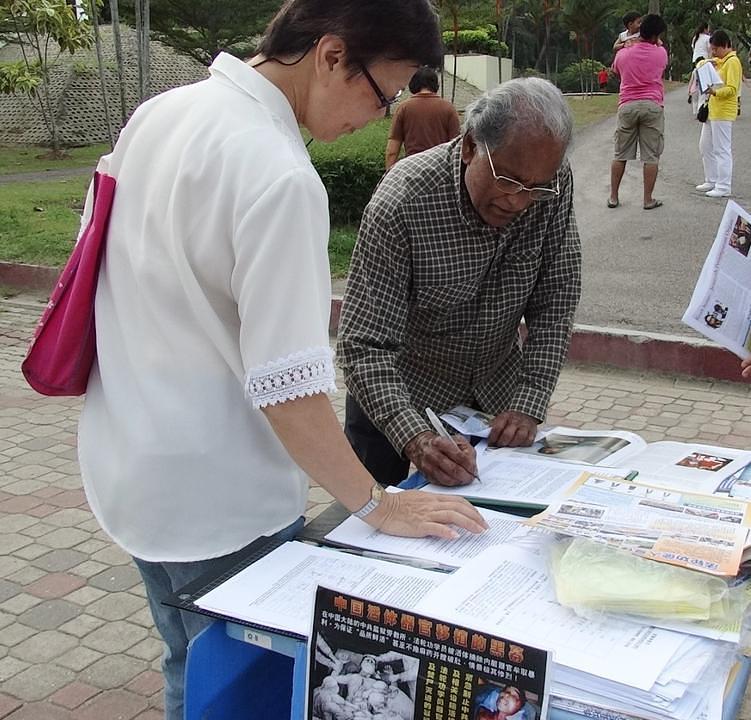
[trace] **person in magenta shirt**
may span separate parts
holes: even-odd
[[[619,189],[628,160],[636,160],[637,142],[639,147],[639,156],[643,166],[643,206],[645,210],[661,207],[662,202],[652,197],[658,172],[659,159],[664,147],[664,97],[663,74],[668,62],[667,52],[660,42],[660,36],[666,29],[665,21],[659,15],[651,14],[644,17],[639,30],[640,38],[638,42],[618,52],[613,63],[613,69],[621,79],[614,159],[611,164],[611,189],[607,207],[614,208],[619,207]]]

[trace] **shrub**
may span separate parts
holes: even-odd
[[[391,120],[386,119],[371,124],[356,133],[342,137],[335,142],[328,144],[313,142],[309,148],[312,161],[327,190],[329,197],[330,214],[332,225],[357,224],[365,207],[384,172],[384,156]]]
[[[599,90],[599,85],[596,74],[602,69],[607,67],[598,61],[589,59],[585,59],[578,62],[572,63],[558,74],[557,83],[562,92],[577,92],[593,90]],[[611,73],[608,80],[607,88],[608,92],[617,92],[619,87],[618,77]]]
[[[457,44],[457,54],[463,54],[472,53],[506,57],[508,53],[507,45],[498,41],[495,36],[496,31],[493,25],[469,30],[459,30],[456,40]],[[451,30],[442,35],[447,54],[454,54],[454,34]]]

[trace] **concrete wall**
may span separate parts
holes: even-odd
[[[501,58],[501,72],[499,78],[499,63],[497,57],[485,55],[459,55],[457,59],[457,65],[456,76],[484,91],[496,86],[501,82],[504,82],[512,78],[512,63],[510,58]],[[446,71],[453,72],[454,55],[444,55],[444,67]]]

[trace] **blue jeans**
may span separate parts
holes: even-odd
[[[180,610],[161,604],[165,598],[202,575],[211,571],[215,566],[224,564],[235,555],[240,559],[245,551],[242,549],[228,556],[193,562],[149,562],[133,557],[140,572],[146,589],[149,605],[154,622],[165,644],[162,660],[164,687],[165,720],[184,720],[184,678],[188,644],[191,639],[213,622],[212,618],[193,612]],[[305,520],[301,517],[294,523],[272,536],[284,540],[293,539],[303,526]]]

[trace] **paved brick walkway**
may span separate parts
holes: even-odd
[[[98,527],[87,506],[81,487],[76,458],[76,426],[80,402],[74,399],[48,399],[35,395],[25,384],[18,370],[30,332],[41,310],[42,302],[29,296],[0,301],[0,579],[0,720],[158,720],[161,716],[160,642],[153,628],[139,578],[127,555],[114,546]],[[662,439],[691,440],[742,447],[751,445],[751,385],[699,381],[594,368],[570,367],[564,371],[552,404],[549,421],[576,427],[630,429],[651,441]],[[326,508],[331,498],[320,488],[311,488],[308,514],[311,518]],[[344,409],[342,392],[334,401],[341,418]],[[751,705],[747,702],[740,718],[751,720]]]

